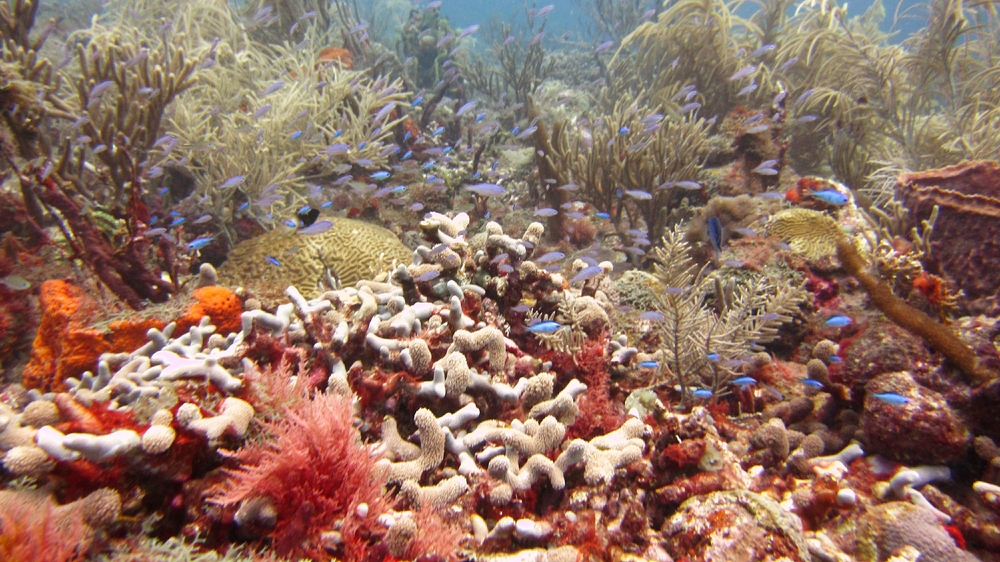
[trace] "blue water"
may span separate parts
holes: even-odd
[[[586,38],[586,30],[594,26],[583,6],[587,3],[580,0],[544,0],[540,2],[525,2],[514,0],[503,0],[488,2],[473,0],[444,0],[441,6],[442,13],[447,17],[454,28],[462,29],[474,24],[480,24],[484,29],[492,17],[515,24],[524,24],[526,11],[533,8],[538,9],[551,4],[555,9],[547,16],[546,39],[560,36],[568,31],[577,32],[581,37],[569,37],[573,40]],[[882,24],[883,31],[895,33],[892,41],[899,42],[926,25],[927,11],[919,0],[886,0],[884,4],[886,17]],[[849,17],[861,16],[872,4],[872,0],[858,0],[847,3]],[[749,2],[739,11],[740,15],[749,15],[759,8],[757,4]],[[653,8],[656,0],[646,0],[647,8]],[[595,43],[608,38],[594,38]],[[902,17],[894,22],[897,13]]]

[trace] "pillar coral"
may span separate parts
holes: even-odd
[[[1000,255],[1000,164],[992,161],[971,161],[935,170],[900,174],[895,187],[895,195],[909,210],[915,223],[928,219],[934,206],[939,206],[939,215],[933,230],[930,261],[959,285],[976,309],[985,310],[994,309],[999,305],[1000,269],[995,267],[995,256]]]

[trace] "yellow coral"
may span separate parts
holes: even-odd
[[[327,232],[312,236],[303,236],[278,229],[239,244],[231,251],[228,261],[219,269],[220,284],[282,290],[292,284],[308,299],[318,295],[318,283],[325,278],[327,267],[346,286],[390,268],[394,262],[409,263],[413,254],[391,231],[375,225],[351,219],[333,218],[333,225]],[[279,265],[266,258],[273,258]]]
[[[781,210],[771,218],[768,229],[770,235],[775,235],[785,240],[794,251],[805,256],[810,259],[817,259],[835,253],[837,240],[843,235],[837,223],[828,215],[822,212],[800,208]]]

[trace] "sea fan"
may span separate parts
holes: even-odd
[[[267,535],[280,556],[319,558],[329,556],[325,548],[340,544],[344,560],[358,559],[369,545],[361,536],[365,528],[376,529],[375,519],[387,509],[387,502],[381,491],[386,482],[383,472],[376,467],[377,456],[364,446],[353,423],[351,399],[336,395],[320,394],[296,412],[287,409],[283,420],[263,424],[273,440],[248,446],[234,455],[242,466],[228,472],[229,478],[211,500],[227,507],[253,500],[257,505],[267,504],[273,523]],[[339,527],[339,538],[323,535]]]

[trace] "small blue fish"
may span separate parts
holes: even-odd
[[[638,200],[652,200],[652,195],[646,191],[638,190],[627,190],[623,193],[629,197]]]
[[[430,270],[414,278],[415,281],[419,282],[423,282],[430,281],[440,276],[440,271],[436,270]]]
[[[629,128],[625,126],[623,126],[618,130],[618,134],[620,135],[624,135],[628,133],[629,133]]]
[[[808,195],[824,202],[830,205],[841,206],[847,203],[849,199],[846,195],[836,190],[832,190],[811,191]]]
[[[455,113],[456,116],[461,116],[469,112],[475,108],[478,102],[474,100],[475,101],[470,101],[461,106]]]
[[[661,321],[665,319],[665,317],[662,313],[655,311],[648,311],[642,313],[638,316],[640,320],[655,321]]]
[[[528,327],[528,330],[534,333],[550,334],[560,329],[563,326],[557,322],[551,321],[543,321]]]
[[[442,126],[435,129],[432,133],[432,135],[439,135],[445,131],[445,127]]]
[[[244,176],[238,176],[234,176],[228,179],[222,184],[220,185],[220,189],[225,189],[232,188],[238,186],[243,183],[245,179]]]
[[[508,192],[503,187],[497,184],[487,183],[480,183],[478,184],[466,185],[465,189],[483,197],[502,196]]]
[[[199,217],[193,221],[193,224],[203,224],[210,221],[212,218],[212,216],[208,214]]]
[[[882,393],[873,393],[872,396],[890,405],[903,405],[909,403],[910,399],[897,393],[891,392],[884,392]]]
[[[169,226],[170,228],[178,226],[185,223],[186,222],[186,218],[182,217],[180,217],[171,222]]]
[[[643,361],[638,364],[639,367],[643,368],[654,369],[658,368],[659,364],[657,361]]]
[[[721,220],[714,216],[707,219],[707,232],[711,243],[716,253],[717,254],[721,252],[722,238],[722,233],[723,229]]]
[[[298,225],[295,221],[291,220],[287,220],[283,223],[287,226],[291,228],[296,228],[299,226]]]
[[[411,106],[413,107],[417,107],[418,106],[424,101],[424,97],[421,96],[416,98],[411,102]]]
[[[432,160],[430,160],[422,166],[422,170],[426,170],[436,165],[436,161]]]
[[[696,398],[702,400],[710,399],[713,395],[712,391],[707,389],[703,389],[699,388],[692,391],[691,394]]]
[[[264,97],[275,92],[279,90],[285,86],[285,81],[276,81],[264,89],[259,92],[258,97]]]
[[[852,319],[850,317],[842,315],[837,315],[828,319],[825,323],[828,326],[838,328],[844,327],[849,325],[852,323]]]
[[[380,180],[387,179],[390,175],[391,174],[387,171],[380,171],[372,174],[371,174],[370,178],[376,180]]]
[[[290,140],[296,140],[300,138],[303,134],[303,132],[301,131],[295,131],[289,136]]]
[[[838,363],[842,362],[842,360],[839,356],[835,355],[831,355],[826,359],[832,363]]]
[[[595,48],[593,52],[596,53],[604,51],[608,49],[615,44],[613,40],[609,40],[600,44]]]
[[[265,260],[266,260],[270,263],[276,267],[280,267],[281,265],[279,261],[275,258],[270,256],[265,256]]]
[[[603,272],[603,269],[599,266],[593,265],[595,266],[589,266],[581,270],[569,280],[571,283],[575,283],[585,281],[592,279]]]
[[[738,386],[749,386],[754,385],[758,382],[751,377],[746,376],[740,377],[735,379],[731,381],[731,384]]]
[[[809,379],[805,379],[801,381],[803,385],[813,388],[821,389],[825,386],[820,382],[815,380]]]
[[[675,182],[672,184],[683,189],[690,190],[699,190],[702,186],[698,182],[685,180]]]
[[[202,237],[198,238],[187,244],[187,248],[192,251],[196,251],[202,249],[214,240],[214,236],[210,237]]]
[[[555,251],[554,252],[550,252],[538,257],[534,261],[539,264],[545,264],[555,262],[561,260],[565,258],[565,254],[561,252]]]
[[[612,216],[608,213],[602,212],[596,212],[595,214],[598,218],[605,219],[610,219],[611,217]]]
[[[710,353],[706,354],[706,358],[710,361],[715,362],[719,361],[720,357],[718,354],[713,352],[714,353]]]
[[[320,234],[326,232],[333,226],[333,222],[326,220],[318,221],[307,227],[302,228],[297,231],[297,234],[308,236]]]
[[[554,216],[558,214],[558,210],[551,208],[535,208],[533,215],[541,217],[549,217]]]
[[[767,44],[760,47],[751,53],[750,57],[754,58],[759,57],[763,55],[768,53],[773,50],[778,46],[772,43],[773,44]]]
[[[736,81],[749,76],[754,73],[757,69],[757,65],[750,65],[738,71],[729,77],[729,81]]]

